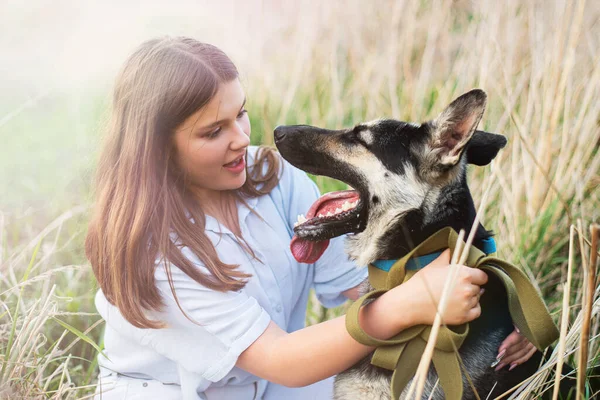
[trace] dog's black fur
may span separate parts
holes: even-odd
[[[308,126],[283,126],[275,129],[275,143],[283,157],[297,167],[311,173],[335,178],[353,186],[360,195],[360,202],[353,210],[330,218],[313,218],[297,226],[294,231],[298,237],[318,241],[346,234],[348,254],[362,266],[378,259],[398,259],[432,234],[446,226],[469,233],[475,219],[476,211],[467,183],[466,164],[488,165],[506,144],[504,136],[475,130],[485,109],[486,95],[482,90],[473,90],[456,99],[434,120],[419,125],[388,119],[358,125],[353,128],[334,131]],[[529,361],[509,372],[507,367],[497,373],[490,366],[495,359],[499,345],[514,328],[508,309],[504,287],[491,276],[481,300],[482,316],[470,323],[469,335],[460,350],[462,360],[481,398],[494,398],[533,374],[540,363],[541,353],[536,353]],[[370,356],[340,375],[336,382],[336,399],[388,397],[390,372],[370,365]],[[478,224],[473,245],[482,249],[482,241],[493,234]],[[469,384],[464,383],[464,399],[475,398]],[[436,389],[433,398],[443,398],[442,390]],[[429,383],[435,382],[435,371],[431,368]]]

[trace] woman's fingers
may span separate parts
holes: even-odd
[[[525,343],[520,343],[508,349],[503,361],[506,364],[510,364],[522,357],[530,350],[530,342],[523,342]]]
[[[467,316],[467,320],[469,321],[473,320],[477,318],[481,315],[481,307],[478,301],[477,304],[472,308],[468,311]]]
[[[517,330],[515,330],[510,334],[508,335],[504,341],[503,341],[498,350],[499,351],[499,355],[503,353],[504,352],[506,356],[506,350],[517,344],[521,342],[524,338]]]
[[[535,353],[537,349],[530,342],[527,345],[518,351],[502,359],[502,362],[494,370],[498,371],[506,366],[510,365],[509,370],[513,369],[517,366],[522,364],[529,360]]]
[[[471,284],[464,289],[465,291],[465,295],[472,297],[480,298],[484,290],[484,289],[479,287],[479,286]]]
[[[526,362],[534,355],[537,350],[533,344],[529,345],[526,354],[511,363],[511,368],[509,369],[512,369],[518,365],[520,365]]]
[[[498,360],[492,366],[492,367],[496,366],[495,370],[497,371],[510,364],[510,370],[527,361],[535,353],[536,349],[515,327],[515,330],[504,340],[499,348],[499,354],[497,358]]]
[[[511,362],[516,359],[515,354],[517,354],[521,352],[526,348],[529,343],[527,339],[523,338],[512,345],[506,349],[506,353],[503,361],[508,364],[510,362]]]
[[[480,298],[482,293],[483,292],[479,291],[474,295],[470,297],[470,308],[472,308],[478,305],[479,305]],[[481,290],[483,290],[482,288]]]
[[[481,312],[479,301],[483,291],[480,286],[486,283],[488,279],[487,274],[481,270],[457,264],[454,285],[450,294],[444,317],[445,323],[453,325],[468,322],[480,316]],[[445,284],[451,275],[452,269],[450,264],[450,252],[447,248],[442,254],[435,259],[428,267],[419,271],[415,277],[419,276],[426,284],[432,296],[433,303],[438,303],[445,288]]]
[[[471,283],[472,283],[479,286],[483,285],[488,282],[488,277],[486,273],[483,270],[475,268],[469,268],[469,270],[471,277]]]

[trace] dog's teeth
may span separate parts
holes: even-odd
[[[307,221],[307,220],[303,214],[299,214],[297,220],[297,224],[301,224]]]
[[[324,216],[322,213],[318,215],[319,218],[323,218]]]
[[[332,212],[328,212],[327,215],[327,217],[330,217],[334,215]]]
[[[296,227],[300,224],[297,222],[296,222],[294,223],[294,227]]]
[[[351,205],[347,202],[349,201],[345,201],[342,206],[342,210],[345,211],[349,210],[351,207]]]
[[[343,211],[339,208],[336,208],[335,213],[336,214],[338,214],[342,212]]]

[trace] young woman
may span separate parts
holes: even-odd
[[[106,321],[103,354],[99,356],[100,371],[98,391],[104,399],[331,399],[332,376],[344,370],[373,350],[349,337],[342,317],[304,328],[309,289],[313,288],[322,304],[332,308],[358,296],[357,287],[366,277],[366,268],[358,268],[343,254],[343,238],[334,239],[319,261],[310,265],[296,263],[288,247],[297,215],[305,213],[320,193],[314,183],[301,171],[284,162],[272,149],[250,147],[250,128],[244,91],[232,61],[216,47],[187,38],[162,38],[143,43],[127,61],[116,82],[111,123],[98,167],[96,207],[86,240],[86,252],[100,286],[96,299],[97,310]],[[438,301],[449,267],[448,251],[405,284],[387,293],[362,309],[361,324],[371,335],[385,339],[414,324],[432,324],[436,311],[430,295]],[[460,278],[445,316],[447,323],[457,324],[478,318],[480,287],[488,279],[482,271],[460,266]],[[506,340],[505,361],[522,362],[530,356],[531,346],[516,333]]]

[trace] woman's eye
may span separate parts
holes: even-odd
[[[209,139],[213,139],[216,138],[221,131],[222,128],[220,127],[215,130],[205,135],[205,137]]]
[[[201,137],[208,139],[214,139],[219,136],[222,130],[222,127],[218,127],[213,131],[205,134]],[[243,117],[247,112],[247,111],[248,110],[244,109],[240,111],[241,112],[237,115],[237,119],[239,119]]]

